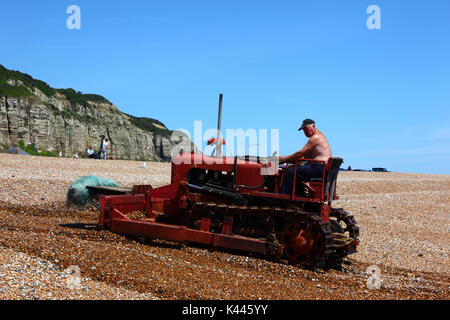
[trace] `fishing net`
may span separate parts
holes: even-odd
[[[89,191],[86,187],[89,186],[96,186],[115,187],[119,186],[112,180],[105,178],[94,176],[84,176],[72,182],[69,187],[66,195],[67,205],[85,206],[87,202],[92,196]]]

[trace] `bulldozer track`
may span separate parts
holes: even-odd
[[[332,208],[330,212],[330,217],[335,218],[336,224],[331,224],[333,232],[334,240],[333,248],[333,252],[331,256],[333,260],[338,261],[342,259],[349,254],[348,250],[352,243],[359,243],[359,228],[354,217],[354,216],[343,210],[343,208]],[[354,250],[350,253],[356,252],[356,246],[351,250]]]
[[[344,222],[345,225],[344,232],[348,232],[350,237],[356,240],[359,240],[359,228],[353,215],[345,211],[341,208],[332,208],[330,214],[331,217],[336,217],[338,222],[340,221]]]
[[[188,213],[208,212],[214,210],[218,213],[229,215],[242,215],[240,214],[259,216],[264,215],[274,217],[274,216],[283,217],[293,217],[291,216],[305,217],[311,215],[319,215],[314,213],[291,208],[272,207],[266,206],[253,206],[235,205],[233,204],[229,205],[221,203],[207,202],[195,202],[191,204],[188,210]]]
[[[323,266],[332,260],[342,259],[347,253],[346,247],[359,236],[359,229],[356,224],[354,217],[341,209],[336,210],[332,209],[332,216],[345,223],[346,227],[342,229],[340,233],[333,230],[330,223],[322,223],[319,213],[303,211],[297,208],[289,208],[262,206],[249,206],[209,202],[192,202],[187,210],[188,215],[205,215],[209,216],[212,212],[216,215],[233,216],[243,215],[266,218],[281,218],[286,220],[284,229],[276,233],[276,237],[269,233],[265,234],[266,240],[283,248],[283,254],[280,258],[288,260],[289,264],[302,265],[309,268],[319,266]],[[308,232],[313,234],[308,234],[308,241],[314,242],[310,247],[311,252],[302,253],[295,243],[295,239]],[[348,231],[348,235],[343,233]],[[299,229],[294,231],[295,228]]]

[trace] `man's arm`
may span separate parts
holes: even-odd
[[[280,156],[279,158],[279,162],[282,163],[294,163],[298,161],[299,159],[303,158],[312,151],[317,144],[318,140],[317,138],[313,137],[312,137],[304,147],[300,150],[289,156]]]

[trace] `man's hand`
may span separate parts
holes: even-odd
[[[289,157],[285,156],[280,156],[279,159],[279,164],[282,164],[287,162],[287,158]]]

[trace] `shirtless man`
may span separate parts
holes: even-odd
[[[324,161],[326,164],[331,155],[331,150],[325,135],[317,129],[313,120],[309,119],[305,119],[302,124],[302,125],[298,130],[303,130],[305,135],[309,140],[305,146],[300,150],[289,156],[279,156],[279,163],[294,163],[302,159],[308,159]],[[304,180],[308,180],[312,178],[321,178],[323,171],[323,165],[318,163],[307,163],[306,165],[297,167],[297,179]],[[284,179],[280,192],[284,194],[291,194],[292,192],[294,176],[294,167],[288,169],[288,172]]]

